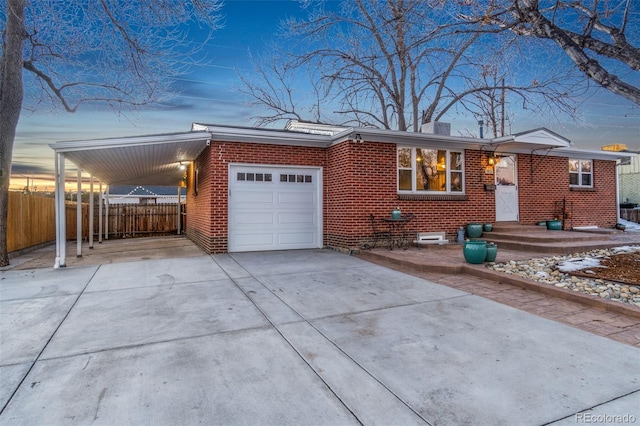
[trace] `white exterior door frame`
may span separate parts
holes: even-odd
[[[498,156],[499,160],[495,166],[495,170],[494,174],[496,187],[495,196],[496,222],[519,221],[518,179],[517,172],[517,154],[503,154]]]

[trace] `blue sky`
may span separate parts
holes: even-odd
[[[236,69],[249,71],[249,51],[258,55],[267,42],[273,38],[281,19],[301,12],[295,0],[260,1],[227,0],[223,9],[224,27],[216,32],[208,45],[208,64],[193,67],[190,74],[175,81],[182,94],[171,101],[171,109],[158,106],[141,111],[117,115],[109,109],[101,107],[86,107],[73,114],[61,110],[53,111],[41,108],[34,112],[23,110],[17,132],[16,143],[14,147],[12,188],[24,187],[27,176],[41,191],[51,184],[36,178],[42,174],[51,173],[54,165],[53,152],[47,145],[56,141],[126,136],[159,133],[189,131],[192,122],[253,126],[253,119],[259,112],[256,108],[248,105],[248,100],[237,91],[239,84]],[[523,115],[513,124],[512,131],[516,132],[544,126],[573,141],[576,146],[588,149],[598,149],[602,144],[625,143],[631,149],[640,150],[640,108],[622,98],[601,90],[584,101],[579,110],[581,124],[538,121],[535,117]],[[478,130],[474,119],[456,116],[443,120],[452,122],[452,134]]]

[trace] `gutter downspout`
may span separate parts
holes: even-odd
[[[108,224],[109,204],[109,192],[110,188],[108,184],[106,187],[105,202],[105,214],[104,235],[104,239],[106,240],[110,239],[108,237]]]
[[[181,210],[181,186],[178,186],[178,195],[177,216],[177,234],[180,235],[181,233],[181,221],[182,217]]]
[[[616,226],[619,222],[620,223],[621,218],[620,215],[620,166],[622,165],[620,160],[617,160],[616,163],[616,191],[615,189],[616,195]]]

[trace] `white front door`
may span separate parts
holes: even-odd
[[[498,157],[500,159],[495,166],[495,179],[496,189],[495,193],[496,211],[496,221],[519,221],[518,193],[517,178],[516,155],[503,155]]]
[[[229,165],[229,201],[228,246],[229,252],[316,248],[322,248],[321,168],[260,165]]]

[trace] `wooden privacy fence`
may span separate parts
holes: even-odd
[[[9,192],[7,235],[7,247],[9,253],[55,241],[56,232],[55,223],[55,198],[42,196],[35,194],[25,194],[18,192]],[[66,236],[68,240],[76,240],[76,202],[66,202],[66,219],[67,223]],[[83,229],[88,229],[88,205],[83,205]]]
[[[640,209],[620,209],[620,218],[631,222],[640,223]]]
[[[109,204],[108,225],[109,236],[122,237],[150,236],[163,235],[177,232],[177,204],[162,204],[148,205],[126,204]],[[96,207],[94,222],[96,236],[98,231],[98,213]]]
[[[9,192],[7,238],[7,244],[9,253],[55,241],[55,198],[31,194],[25,194],[18,192]],[[177,204],[140,205],[130,204],[113,204],[109,206],[108,223],[109,237],[132,237],[164,235],[177,232]],[[77,214],[77,203],[66,201],[66,240],[76,240],[76,222]],[[83,239],[88,241],[89,217],[89,203],[82,203],[82,219]],[[94,204],[94,239],[96,239],[99,231],[99,207]],[[106,211],[103,207],[103,216]]]

